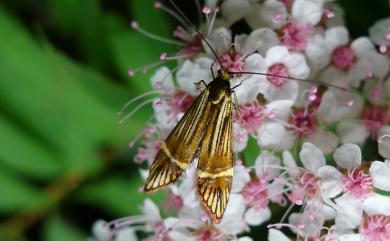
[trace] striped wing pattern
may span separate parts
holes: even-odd
[[[144,189],[145,192],[152,192],[164,187],[176,181],[191,162],[193,159],[203,135],[205,127],[207,123],[207,116],[210,110],[212,104],[209,101],[209,87],[207,87],[195,100],[191,107],[184,115],[165,141],[161,144],[161,148],[157,154],[155,159],[150,168],[149,177],[148,175]]]
[[[229,197],[232,182],[233,170],[232,135],[232,105],[230,93],[226,91],[223,98],[217,103],[212,105],[208,122],[200,148],[198,169],[197,174],[197,185],[198,195],[206,211],[215,223],[219,223],[225,211]]]

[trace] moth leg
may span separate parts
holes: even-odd
[[[238,110],[239,110],[239,106],[237,96],[235,92],[236,91],[232,91],[233,98],[233,102],[234,108],[235,109],[237,114],[239,118],[241,118],[240,113]]]
[[[212,78],[215,79],[214,72],[213,73],[213,68],[215,64],[215,63],[214,61],[210,67],[210,69],[212,76]]]
[[[205,89],[207,86],[207,84],[203,81],[205,80],[201,80],[198,82],[193,83],[195,84],[197,90],[200,91],[201,91],[200,86],[200,84],[203,84]]]

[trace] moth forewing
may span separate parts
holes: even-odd
[[[233,173],[233,156],[232,147],[233,143],[232,136],[232,104],[230,87],[229,82],[217,79],[211,83],[210,94],[210,99],[211,105],[209,118],[200,147],[198,168],[197,173],[197,191],[204,208],[215,223],[219,223],[223,216],[229,199]]]
[[[207,124],[207,117],[209,114],[211,108],[211,104],[209,100],[210,92],[210,88],[208,85],[197,98],[181,119],[166,139],[161,145],[155,159],[150,168],[150,171],[145,184],[144,189],[145,192],[152,192],[164,187],[176,181],[183,173],[183,172],[193,160]]]

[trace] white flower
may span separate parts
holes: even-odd
[[[280,99],[284,99],[295,100],[298,94],[298,85],[295,80],[287,79],[280,76],[284,76],[294,78],[304,79],[308,77],[310,71],[306,63],[304,58],[302,54],[296,53],[290,53],[286,47],[282,46],[275,46],[268,50],[265,58],[267,73],[275,75],[277,76],[268,76],[259,83],[260,91],[264,96],[267,100],[271,101]]]
[[[270,183],[281,171],[273,167],[280,165],[280,159],[267,151],[262,151],[256,160],[255,164],[256,178],[251,179],[247,170],[242,166],[236,166],[234,170],[235,171],[235,175],[233,179],[233,185],[232,192],[240,192],[246,205],[248,208],[245,213],[244,217],[246,222],[250,225],[259,225],[268,220],[271,216],[271,212],[268,206],[269,200],[277,202],[280,201],[280,196],[283,192],[283,186],[277,184],[277,182]]]
[[[268,241],[290,241],[290,239],[280,231],[276,229],[269,229],[268,237]]]
[[[383,56],[376,52],[375,48],[368,38],[362,37],[355,40],[349,44],[349,37],[347,29],[344,27],[334,27],[326,31],[324,36],[326,45],[325,48],[330,51],[331,55],[330,54],[328,62],[331,66],[324,70],[319,76],[321,82],[334,84],[340,86],[358,86],[362,80],[368,77],[366,76],[373,75],[381,78],[385,76],[389,68],[387,59]]]

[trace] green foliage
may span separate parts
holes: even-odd
[[[76,220],[65,218],[60,214],[63,209],[74,211],[73,206],[91,206],[101,210],[100,216],[83,213],[87,220],[84,225],[89,227],[96,218],[114,218],[137,213],[145,195],[138,192],[141,180],[137,171],[132,166],[132,154],[134,150],[130,153],[127,144],[145,125],[145,117],[151,115],[151,109],[145,108],[120,126],[117,112],[126,101],[140,93],[150,89],[149,74],[128,78],[127,69],[144,65],[158,59],[161,52],[170,52],[172,48],[141,36],[129,27],[129,20],[113,6],[111,10],[105,10],[102,0],[73,1],[52,0],[38,7],[31,2],[19,4],[10,1],[0,5],[0,109],[0,193],[0,213],[4,218],[0,226],[2,240],[24,240],[25,233],[35,229],[32,240],[56,241],[65,240],[85,240],[89,233],[89,229],[83,231]],[[149,2],[139,0],[130,2],[122,1],[130,13],[150,30],[167,36],[171,30],[166,17],[151,7]],[[34,16],[33,24],[19,18],[18,12]],[[126,175],[115,175],[118,166],[125,171]],[[151,15],[147,17],[138,13],[151,10]]]

